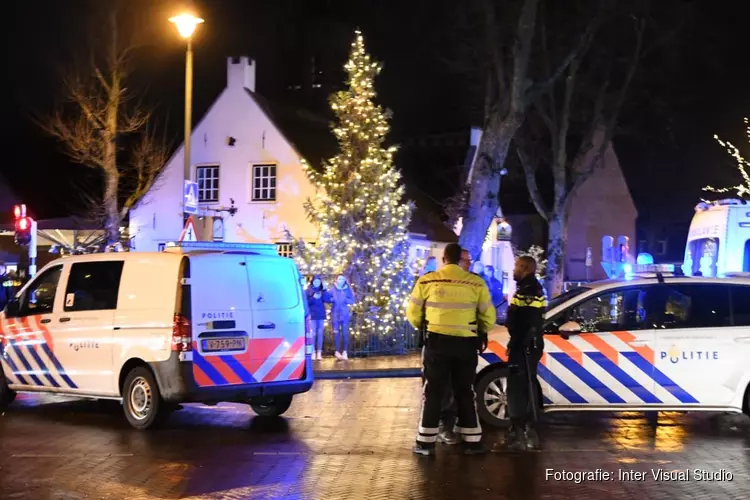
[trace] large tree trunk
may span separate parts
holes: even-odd
[[[119,231],[120,221],[120,214],[118,208],[118,176],[117,171],[105,172],[105,185],[103,201],[104,209],[104,226],[106,234],[107,245],[112,245],[120,241],[120,235]]]
[[[551,298],[562,293],[564,280],[565,264],[564,260],[567,240],[567,215],[562,211],[554,213],[549,221],[547,257],[548,261],[546,271],[545,283],[548,296]]]
[[[462,221],[462,226],[459,242],[463,249],[468,250],[473,260],[479,260],[488,230],[499,208],[499,196],[502,174],[511,141],[519,127],[519,123],[515,120],[506,120],[493,127],[488,127],[482,137],[476,163],[470,181],[470,195],[467,212]]]

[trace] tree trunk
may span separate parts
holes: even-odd
[[[482,249],[489,227],[496,215],[499,207],[499,196],[502,173],[507,156],[510,144],[519,126],[515,121],[506,120],[494,127],[487,127],[482,137],[477,158],[477,163],[474,167],[472,174],[469,199],[466,214],[462,221],[462,226],[459,242],[462,248],[468,250],[473,260],[480,260]]]
[[[119,231],[120,221],[120,214],[118,208],[118,174],[115,170],[114,172],[105,172],[105,184],[103,204],[104,206],[104,226],[106,234],[107,245],[111,245],[120,241],[120,235]]]
[[[548,297],[552,298],[562,293],[564,280],[565,266],[564,258],[566,249],[567,237],[567,215],[562,210],[554,213],[549,221],[547,257],[548,261],[547,265],[545,281]]]

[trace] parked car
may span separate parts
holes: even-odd
[[[750,277],[707,278],[685,277],[667,277],[660,275],[615,281],[603,281],[573,289],[551,300],[547,311],[544,332],[545,353],[537,367],[543,411],[640,410],[750,412]],[[480,356],[476,384],[479,415],[483,422],[492,426],[507,426],[507,356],[508,332],[502,325],[489,332],[489,348]]]

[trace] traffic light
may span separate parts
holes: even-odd
[[[32,240],[34,221],[30,217],[26,216],[26,205],[17,205],[14,207],[15,227],[15,240],[16,244],[24,246],[30,244]]]

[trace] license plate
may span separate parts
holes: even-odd
[[[231,351],[241,351],[245,349],[245,338],[217,338],[215,339],[206,339],[202,341],[202,347],[204,352]]]

